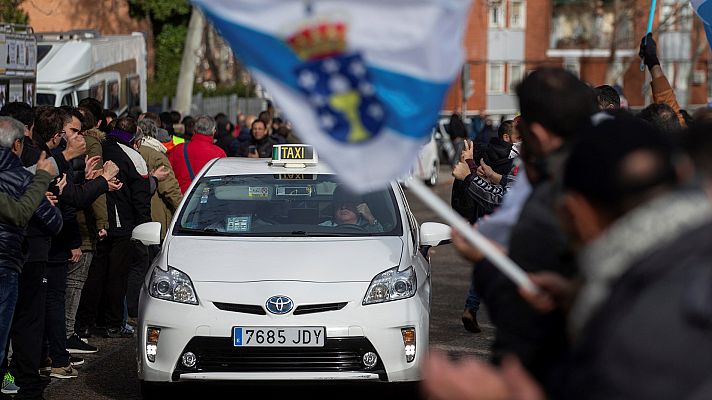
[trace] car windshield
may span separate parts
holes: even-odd
[[[181,213],[174,231],[175,235],[244,236],[390,236],[403,234],[395,196],[391,188],[361,195],[349,192],[334,175],[277,174],[273,175],[252,175],[209,177],[202,178],[191,192]]]

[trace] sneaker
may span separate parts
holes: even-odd
[[[8,372],[4,376],[2,382],[1,390],[0,390],[2,394],[11,395],[17,394],[20,388],[15,384],[13,376]]]
[[[79,357],[71,356],[70,354],[70,363],[72,366],[73,367],[78,369],[79,368],[85,363],[85,360],[83,358]]]
[[[129,338],[133,337],[133,331],[130,331],[122,327],[123,328],[110,328],[105,330],[104,337],[107,338]]]
[[[92,334],[89,328],[87,327],[83,328],[75,329],[75,333],[83,340],[87,339],[92,337]]]
[[[51,364],[52,366],[52,361],[50,357],[46,357],[41,363],[39,370],[39,374],[45,376],[49,376],[51,372],[52,369]]]
[[[462,315],[462,321],[464,326],[467,331],[474,333],[480,333],[481,331],[476,318],[476,313],[469,309],[465,309]]]
[[[88,344],[81,340],[78,334],[75,333],[67,339],[66,345],[66,349],[69,353],[76,354],[86,354],[95,353],[99,350],[97,348]]]
[[[70,364],[64,367],[60,367],[56,368],[52,367],[51,370],[50,377],[61,379],[69,379],[78,377],[78,371]]]

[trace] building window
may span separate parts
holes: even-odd
[[[508,92],[514,94],[516,90],[516,86],[520,83],[524,76],[524,72],[525,70],[523,64],[509,64],[508,77],[509,84],[508,87]]]
[[[516,29],[523,29],[525,26],[525,12],[526,8],[525,6],[525,2],[521,0],[512,0],[509,4],[509,27]]]
[[[659,24],[658,28],[661,32],[672,31],[691,32],[692,28],[692,15],[693,11],[689,2],[680,0],[664,0],[661,9],[659,16]]]
[[[504,28],[505,24],[504,6],[503,1],[491,2],[489,6],[489,28]]]
[[[487,92],[491,94],[499,94],[504,92],[504,64],[488,64],[487,71]]]

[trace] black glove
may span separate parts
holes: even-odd
[[[641,41],[640,49],[639,54],[644,64],[651,70],[655,65],[659,65],[660,63],[657,56],[657,48],[656,43],[652,37],[652,33],[648,33]]]

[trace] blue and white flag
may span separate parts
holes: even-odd
[[[233,49],[236,55],[271,95],[295,127],[298,135],[304,142],[314,145],[319,154],[348,185],[359,192],[382,187],[388,182],[404,175],[412,165],[436,121],[445,95],[463,62],[463,38],[470,0],[193,0]]]
[[[703,22],[706,35],[709,44],[712,49],[712,0],[691,0],[690,3],[692,7]]]

